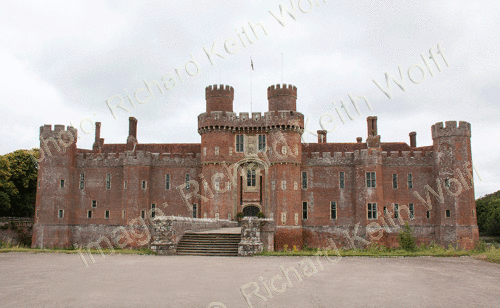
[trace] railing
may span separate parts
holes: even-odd
[[[0,223],[1,225],[9,223],[15,223],[20,226],[26,226],[33,225],[34,223],[34,218],[18,217],[0,217]]]

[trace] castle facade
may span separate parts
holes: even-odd
[[[367,117],[367,142],[358,137],[354,143],[328,143],[326,131],[318,131],[318,143],[301,144],[301,136],[304,131],[304,115],[296,111],[297,88],[288,84],[268,87],[269,110],[263,114],[255,112],[235,114],[233,110],[234,90],[231,86],[215,85],[206,87],[206,111],[198,116],[198,132],[201,136],[201,144],[140,144],[137,137],[137,119],[129,118],[129,134],[125,144],[106,144],[100,136],[101,124],[96,122],[95,141],[91,150],[76,148],[77,130],[71,127],[45,125],[40,128],[42,160],[39,165],[35,223],[33,235],[33,247],[85,245],[102,235],[117,243],[117,232],[145,222],[148,217],[160,214],[189,217],[236,220],[239,212],[250,217],[260,212],[276,222],[275,249],[282,249],[284,245],[302,247],[326,247],[333,241],[338,245],[347,246],[373,241],[389,246],[395,246],[399,226],[406,222],[412,227],[419,243],[436,242],[442,244],[471,248],[478,240],[471,162],[470,123],[451,121],[432,125],[433,145],[416,147],[416,133],[410,132],[410,144],[402,142],[382,142],[377,131],[377,117]],[[147,245],[147,241],[136,241],[136,246]]]

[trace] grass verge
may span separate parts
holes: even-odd
[[[18,252],[31,253],[58,253],[73,254],[78,253],[78,250],[71,248],[48,248],[50,249],[31,248],[19,246],[0,246],[0,253]],[[113,248],[113,250],[109,249],[102,249],[103,254],[109,254],[113,253],[118,254],[124,254],[147,255],[156,255],[156,253],[151,250],[147,248],[133,249],[127,249]],[[91,254],[100,254],[100,251],[95,249],[90,249]],[[86,249],[82,249],[81,252],[86,254],[87,250]]]

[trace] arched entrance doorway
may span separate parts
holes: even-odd
[[[257,213],[261,211],[260,210],[257,206],[251,205],[250,206],[246,206],[243,210],[243,213],[245,217],[250,216],[257,216]]]

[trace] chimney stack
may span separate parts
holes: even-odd
[[[317,131],[318,137],[318,143],[327,143],[326,134],[327,136],[327,131],[325,130],[319,130]]]
[[[356,139],[357,143],[362,143],[362,137],[357,137]]]
[[[377,134],[377,117],[375,116],[370,116],[368,117],[367,118],[367,124],[368,132],[368,136],[376,136]]]
[[[129,117],[129,136],[131,136],[137,139],[137,122],[138,122],[136,118],[134,117]]]
[[[100,138],[101,126],[101,122],[96,122],[95,125],[95,140],[93,146],[93,151],[100,153],[101,148],[104,143],[104,139],[102,138]]]
[[[410,147],[417,147],[416,140],[416,132],[411,132],[409,133],[410,141]]]

